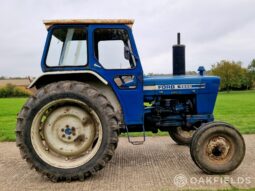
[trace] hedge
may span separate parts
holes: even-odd
[[[27,97],[31,94],[29,92],[22,89],[11,84],[7,84],[7,85],[1,88],[0,89],[0,98],[15,97]]]

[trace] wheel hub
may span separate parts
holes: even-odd
[[[44,125],[44,131],[45,139],[50,149],[51,149],[57,153],[66,156],[75,156],[80,154],[87,150],[93,143],[96,129],[92,120],[89,120],[89,114],[80,108],[73,106],[69,106],[67,107],[62,107],[53,111],[47,119]]]
[[[75,127],[71,127],[67,124],[65,127],[61,128],[60,132],[58,132],[59,138],[63,140],[62,141],[68,142],[72,142],[73,141],[78,137],[77,130]]]
[[[70,126],[67,125],[64,131],[66,135],[71,135],[74,130],[75,132],[75,128],[73,126],[72,129],[68,127]]]
[[[210,158],[216,160],[222,160],[226,159],[230,150],[230,144],[224,137],[218,136],[219,137],[215,137],[210,140],[208,145],[207,148],[207,154],[209,157]]]

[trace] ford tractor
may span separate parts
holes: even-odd
[[[223,174],[234,170],[239,166],[245,156],[245,144],[242,135],[231,125],[224,122],[215,122],[213,112],[221,78],[214,76],[206,76],[204,67],[200,66],[197,75],[189,76],[185,74],[185,46],[180,43],[180,34],[178,33],[177,43],[173,47],[173,76],[148,76],[144,75],[140,59],[132,32],[133,20],[120,19],[116,20],[95,20],[48,20],[44,22],[48,33],[41,61],[41,66],[43,74],[32,82],[28,88],[35,88],[36,92],[27,101],[20,111],[17,119],[16,136],[16,142],[22,156],[30,166],[53,181],[62,181],[83,180],[103,168],[110,161],[118,144],[118,136],[122,133],[127,133],[129,142],[135,145],[145,142],[145,132],[169,132],[170,137],[179,145],[189,145],[191,157],[196,165],[203,171],[210,174]],[[142,136],[138,138],[131,137],[132,132],[139,132]]]

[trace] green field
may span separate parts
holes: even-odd
[[[255,133],[255,90],[251,90],[253,91],[239,91],[228,93],[224,92],[219,94],[217,98],[216,106],[214,111],[215,119],[218,120],[227,122],[234,125],[235,126],[243,133]]]
[[[16,120],[17,114],[22,106],[25,102],[27,98],[1,98],[0,101],[0,141],[8,141],[15,140],[15,133],[14,133],[16,126]]]
[[[234,125],[243,133],[255,133],[255,90],[250,91],[239,91],[227,93],[223,92],[218,95],[216,106],[214,114],[216,119],[230,123]],[[15,140],[15,135],[14,131],[15,131],[16,120],[17,114],[22,106],[26,100],[26,98],[5,98],[0,100],[0,141],[10,141]],[[166,133],[160,133],[160,135],[166,135]],[[147,135],[151,135],[151,133],[147,133]]]

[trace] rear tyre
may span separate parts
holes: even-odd
[[[202,125],[194,134],[191,144],[190,149],[191,156],[196,165],[204,172],[210,174],[222,174],[230,172],[236,169],[242,162],[245,155],[245,143],[243,138],[241,134],[232,126],[226,123],[220,122],[213,122],[206,124]]]
[[[30,166],[49,178],[53,181],[69,181],[78,179],[82,180],[104,167],[107,162],[111,159],[118,142],[118,124],[117,117],[112,106],[105,96],[99,93],[98,91],[87,84],[73,81],[64,81],[50,84],[38,91],[36,95],[29,98],[19,114],[17,122],[16,135],[16,141],[17,145],[20,149],[22,157],[27,161]]]
[[[169,134],[170,136],[177,144],[182,145],[189,145],[191,143],[193,134],[194,134],[195,130],[195,129],[193,130],[189,130],[185,129],[182,127],[171,127],[171,130],[169,130]]]

